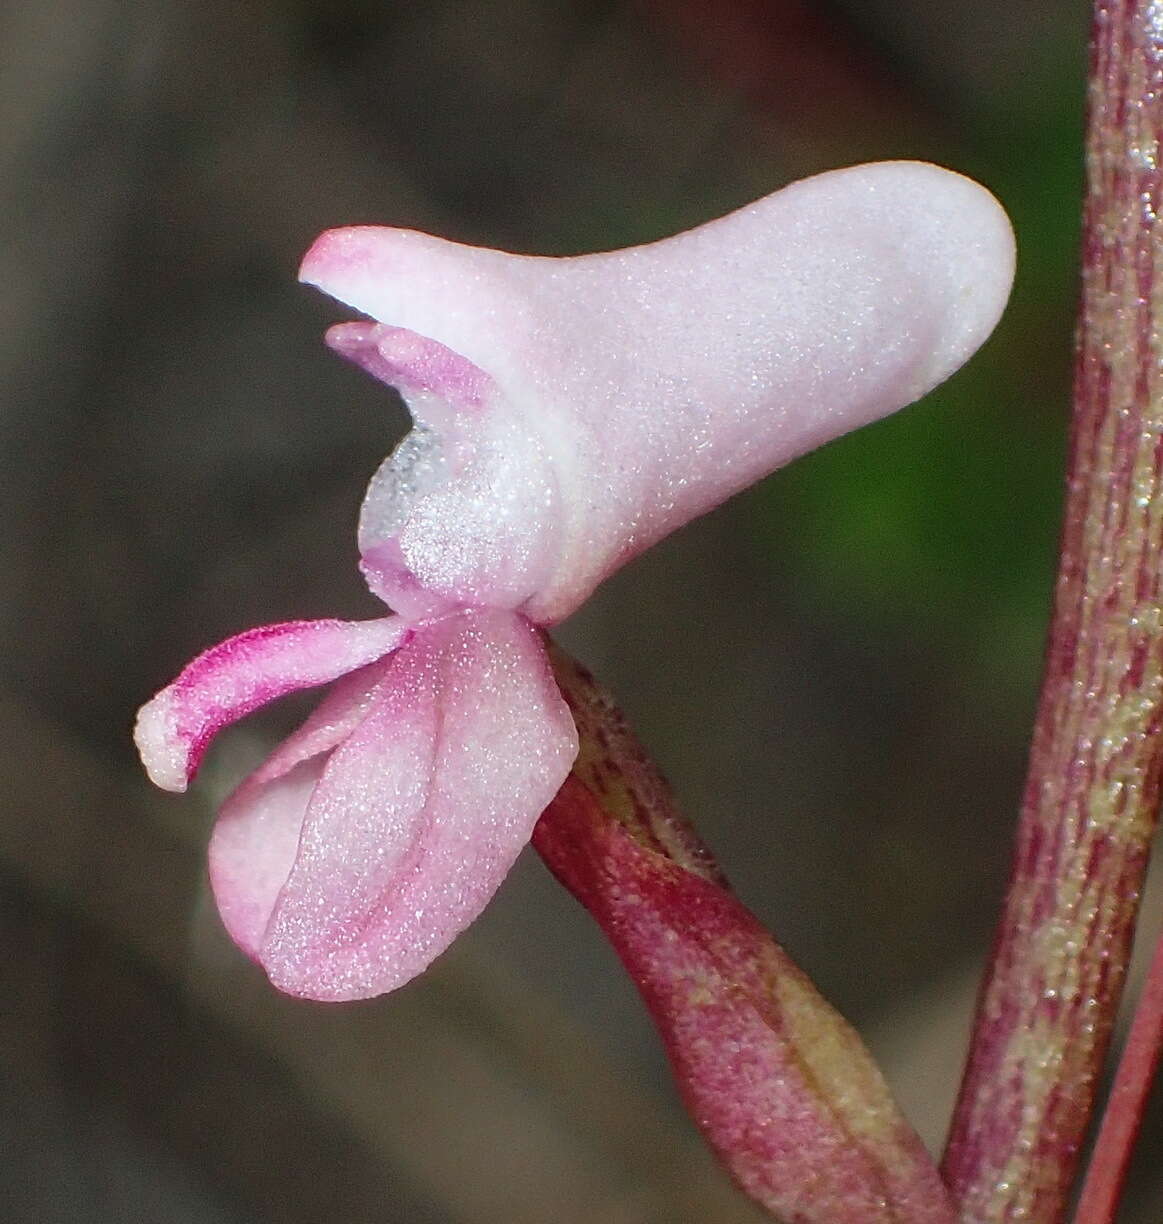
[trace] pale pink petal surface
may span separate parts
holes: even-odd
[[[327,747],[326,734],[306,727],[275,768],[263,767],[223,809],[211,852],[212,877],[221,910],[236,939],[260,960],[275,984],[290,993],[330,1000],[366,997],[393,989],[421,971],[483,908],[528,840],[535,821],[565,778],[576,752],[576,734],[535,631],[519,615],[487,612],[456,615],[423,627],[384,664],[364,715],[353,730],[342,715],[324,721],[346,735],[325,761],[300,759],[306,745]]]
[[[301,761],[262,784],[249,777],[221,808],[209,845],[208,862],[210,878],[220,917],[231,937],[248,956],[260,962],[262,945],[271,915],[297,856],[305,813],[329,760],[323,754]]]
[[[305,809],[327,762],[326,755],[349,737],[365,718],[390,665],[390,659],[371,664],[338,680],[301,727],[274,750],[265,762],[238,786],[222,807],[209,847],[209,869],[221,917],[232,938],[255,960],[278,894],[294,865]]]
[[[390,327],[333,328],[331,343],[410,396],[419,381],[427,401],[416,410],[423,427],[381,471],[365,505],[360,545],[371,586],[395,608],[433,611],[470,604],[518,608],[537,623],[552,623],[571,612],[606,574],[649,544],[799,454],[916,399],[954,371],[986,338],[1001,313],[1013,276],[1013,237],[994,197],[970,180],[930,165],[901,162],[854,167],[805,180],[717,221],[650,246],[563,260],[469,248],[411,231],[362,227],[323,234],[304,260],[302,278]],[[423,382],[434,349],[408,357],[401,328],[444,347],[451,376]]]
[[[396,648],[412,631],[401,619],[390,617],[366,622],[327,620],[283,623],[256,628],[226,640],[195,658],[171,685],[161,691],[139,711],[134,737],[150,778],[163,789],[184,791],[211,738],[222,728],[272,700],[300,689],[320,685],[369,663]]]

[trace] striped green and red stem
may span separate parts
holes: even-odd
[[[1060,566],[1043,683],[1009,889],[978,1011],[968,1064],[943,1166],[964,1222],[1050,1224],[1064,1218],[1119,1003],[1159,799],[1163,744],[1163,415],[1163,252],[1159,211],[1163,206],[1163,8],[1146,0],[1097,0],[1092,35],[1082,287],[1071,450]]]
[[[1157,943],[1145,985],[1139,1000],[1087,1170],[1074,1224],[1113,1224],[1146,1104],[1159,1066],[1163,1037],[1163,937]]]

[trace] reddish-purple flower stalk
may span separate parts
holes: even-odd
[[[1097,1137],[1080,1198],[1074,1224],[1113,1224],[1149,1093],[1159,1065],[1163,1038],[1163,937],[1157,944]]]
[[[1163,7],[1147,0],[1098,0],[1094,8],[1081,306],[1068,496],[1053,620],[1010,886],[979,1010],[971,1053],[945,1158],[945,1173],[965,1221],[1050,1223],[1063,1220],[1121,993],[1159,799],[1163,749],[1163,333],[1163,251],[1158,211],[1163,205]]]

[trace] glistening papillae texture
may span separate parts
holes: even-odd
[[[1013,267],[1013,236],[998,204],[984,189],[949,171],[913,163],[885,163],[829,173],[793,186],[722,219],[648,247],[560,260],[471,248],[410,231],[364,227],[325,233],[304,259],[302,277],[374,318],[331,328],[331,346],[402,392],[416,426],[371,480],[359,523],[361,565],[370,586],[398,615],[361,626],[332,621],[274,626],[240,635],[201,656],[140,712],[137,743],[154,780],[181,790],[213,733],[258,705],[297,688],[338,681],[317,712],[225,804],[211,847],[211,877],[226,927],[281,988],[306,996],[336,1000],[380,994],[421,971],[482,908],[570,769],[577,741],[535,629],[570,614],[604,576],[656,540],[802,452],[912,401],[955,370],[989,334],[1007,298]]]
[[[706,847],[673,805],[668,788],[610,700],[584,670],[555,648],[553,668],[579,728],[580,755],[571,775],[536,826],[532,843],[555,874],[600,924],[638,987],[665,1041],[686,1106],[707,1140],[744,1190],[787,1224],[952,1224],[955,1212],[931,1160],[895,1105],[881,1076],[858,1037],[729,889]]]
[[[1053,622],[1011,882],[946,1156],[945,1171],[966,1224],[1052,1224],[1063,1219],[1120,994],[1160,793],[1163,741],[1163,341],[1162,174],[1158,159],[1163,130],[1163,18],[1156,3],[1104,0],[1095,6],[1088,143],[1088,192],[1084,220],[1083,293],[1066,516]]]

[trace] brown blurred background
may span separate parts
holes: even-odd
[[[1082,120],[1085,5],[944,0],[604,0],[334,0],[0,0],[0,574],[0,712],[0,1218],[49,1224],[145,1221],[265,1224],[739,1224],[760,1219],[714,1168],[679,1109],[647,1020],[596,930],[528,855],[487,914],[426,977],[387,999],[334,1009],[278,997],[222,936],[203,882],[203,849],[216,800],[305,707],[291,703],[225,737],[190,797],[159,796],[140,777],[127,736],[135,708],[199,649],[253,623],[377,610],[355,572],[354,522],[363,486],[406,420],[384,389],[326,353],[319,333],[340,314],[293,282],[298,258],[319,229],[364,221],[404,225],[512,250],[569,253],[647,241],[709,218],[807,173],[868,158],[920,156],[978,175],[1002,197],[1017,223],[1022,263],[1012,311],[979,360],[925,403],[802,462],[665,543],[608,584],[560,635],[617,693],[743,896],[872,1042],[925,1138],[939,1146],[965,1038],[976,975],[1004,880],[1052,575],[1068,382]],[[1125,1219],[1159,1219],[1163,1187],[1141,1176]]]

